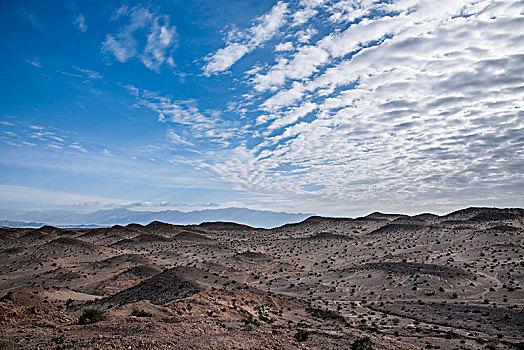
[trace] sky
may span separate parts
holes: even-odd
[[[351,0],[225,0],[159,1],[1,0],[0,5],[0,203],[2,209],[91,211],[116,207],[138,210],[193,210],[234,207],[340,216],[355,216],[380,211],[412,214],[425,212],[442,213],[470,206],[523,207],[524,195],[524,1],[464,0]]]

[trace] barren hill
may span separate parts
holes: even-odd
[[[349,349],[358,338],[369,337],[375,349],[523,349],[524,329],[524,211],[520,209],[469,208],[442,216],[427,213],[414,216],[377,213],[354,219],[311,217],[301,222],[267,230],[228,222],[209,222],[198,225],[172,225],[157,221],[147,225],[135,224],[105,228],[59,229],[55,227],[0,229],[0,348],[104,348],[257,349]],[[104,319],[93,325],[79,325],[78,319],[83,309],[101,308]]]

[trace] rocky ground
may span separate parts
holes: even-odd
[[[374,349],[524,349],[524,277],[524,209],[469,208],[442,216],[427,214],[412,216],[375,213],[356,219],[312,217],[300,223],[267,230],[230,223],[205,223],[200,225],[180,226],[154,222],[145,226],[136,224],[106,228],[69,230],[46,226],[38,229],[0,229],[0,349],[63,349],[351,349],[354,342],[369,337]],[[95,323],[79,324],[79,318],[86,309],[100,309],[102,319]]]

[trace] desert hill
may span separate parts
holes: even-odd
[[[316,216],[272,229],[261,229],[231,222],[207,222],[196,225],[174,225],[156,221],[146,224],[115,225],[107,228],[62,229],[50,226],[38,228],[0,228],[0,348],[111,348],[249,349],[350,349],[356,340],[369,337],[375,349],[522,349],[524,345],[524,209],[468,208],[441,216],[428,213],[412,216],[376,212],[360,218],[329,218]],[[104,319],[92,324],[77,324],[85,309],[100,309]]]

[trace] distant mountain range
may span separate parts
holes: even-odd
[[[10,220],[0,220],[0,227],[17,227],[15,228],[24,227],[41,227],[46,224],[43,223],[31,222],[14,221]]]
[[[157,212],[149,211],[134,211],[122,208],[101,210],[90,213],[79,213],[71,211],[59,210],[37,211],[0,210],[0,226],[21,227],[32,227],[44,225],[65,226],[109,226],[117,224],[124,225],[131,223],[147,224],[153,221],[160,221],[173,224],[199,224],[203,222],[221,221],[234,222],[255,227],[271,228],[286,224],[299,222],[307,218],[310,214],[263,211],[240,208],[212,209],[199,211],[183,212],[175,210],[169,210]]]

